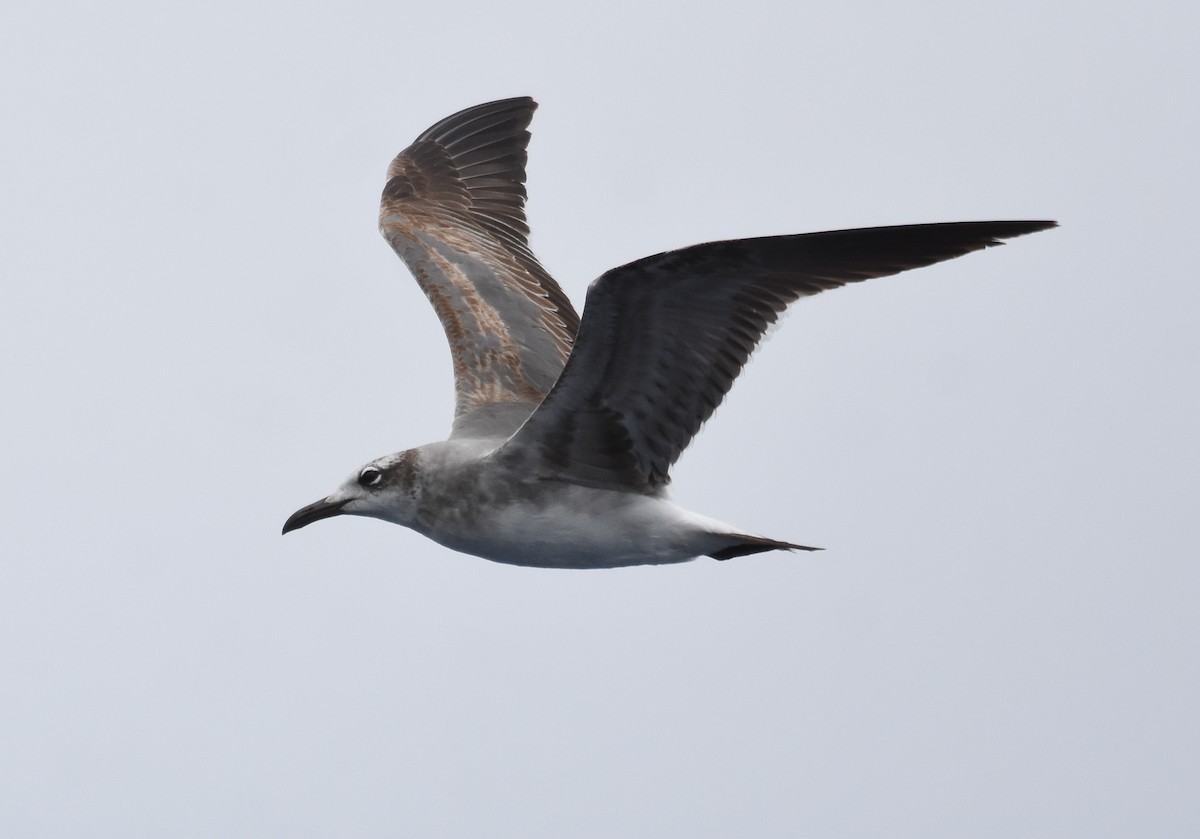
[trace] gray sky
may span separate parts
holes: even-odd
[[[1195,254],[1200,85],[1196,13],[1185,4],[955,3],[801,5],[618,3],[590,12],[523,2],[202,5],[18,3],[0,25],[4,113],[3,271],[4,526],[0,531],[0,835],[30,837],[612,837],[616,836],[1181,837],[1200,834],[1197,511],[1200,344]],[[1064,227],[960,260],[801,302],[767,344],[675,472],[676,497],[690,508],[826,552],[604,572],[562,572],[506,567],[451,552],[400,528],[365,519],[330,520],[281,539],[282,520],[370,458],[444,436],[452,408],[449,358],[434,314],[374,228],[377,200],[388,160],[436,119],[477,102],[525,93],[538,99],[529,169],[532,245],[575,301],[602,270],[650,253],[706,240],[881,224],[996,218],[1058,218]]]

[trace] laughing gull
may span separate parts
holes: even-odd
[[[713,242],[647,257],[604,273],[588,289],[583,319],[528,247],[524,181],[533,99],[522,97],[470,107],[435,124],[391,162],[382,196],[379,228],[435,308],[450,344],[455,380],[455,414],[450,438],[382,457],[361,467],[330,495],[295,512],[283,526],[284,533],[339,514],[370,516],[408,527],[447,547],[503,563],[536,567],[599,568],[683,562],[703,555],[722,560],[770,550],[817,550],[796,543],[766,538],[684,509],[668,501],[669,470],[726,394],[766,330],[794,300],[836,287],[936,263],[1056,225],[1050,221],[989,221],[895,226]]]

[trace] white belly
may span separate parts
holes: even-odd
[[[689,560],[725,544],[716,534],[733,532],[728,525],[693,514],[664,499],[570,485],[558,484],[552,500],[514,500],[502,506],[466,516],[448,516],[422,532],[433,540],[454,549],[504,563],[524,566],[570,568],[608,568],[634,565],[676,563]]]

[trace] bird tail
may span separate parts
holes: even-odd
[[[783,541],[743,534],[724,534],[732,543],[706,555],[717,560],[725,560],[772,550],[811,551],[824,550],[821,548],[805,546]]]

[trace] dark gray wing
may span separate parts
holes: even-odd
[[[993,221],[885,227],[709,243],[648,257],[605,273],[589,289],[578,340],[561,378],[545,401],[496,456],[523,460],[525,468],[547,477],[593,486],[652,492],[669,482],[669,469],[720,403],[768,326],[796,299],[855,282],[925,266],[994,245],[1004,239],[1054,227],[1050,221]]]
[[[580,320],[567,297],[530,251],[524,211],[528,126],[537,103],[523,97],[480,105],[454,114],[428,129],[392,161],[382,196],[379,223],[381,233],[410,269],[441,320],[451,347],[456,393],[454,435],[483,436],[508,435],[514,432],[553,387],[571,350]]]

